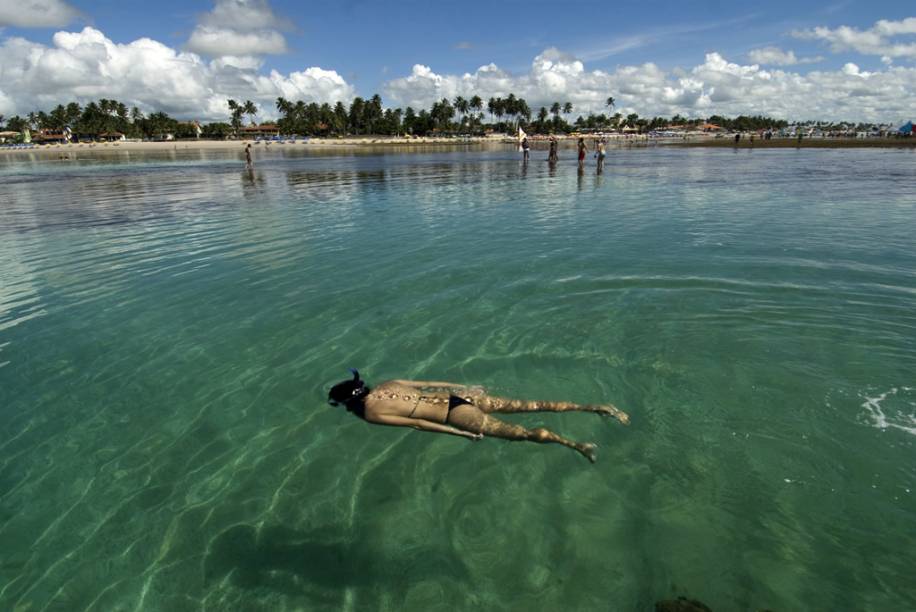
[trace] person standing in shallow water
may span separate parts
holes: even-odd
[[[584,168],[587,149],[587,146],[584,138],[580,137],[578,140],[578,162],[580,170]]]
[[[599,140],[596,145],[597,151],[596,150],[597,164],[597,173],[599,174],[603,172],[604,163],[606,155],[606,146],[604,140]]]
[[[250,143],[245,147],[246,166],[250,169],[252,166],[251,148],[251,144]]]
[[[329,391],[328,400],[333,405],[343,405],[350,412],[370,423],[411,428],[460,436],[473,440],[481,440],[485,435],[510,440],[560,444],[577,451],[594,463],[596,459],[596,444],[575,442],[543,428],[529,429],[494,418],[493,413],[550,412],[582,411],[615,418],[625,425],[629,424],[629,416],[612,405],[578,405],[573,403],[521,400],[489,396],[482,387],[470,387],[448,382],[397,380],[389,380],[372,389],[361,379],[357,370],[351,370],[353,378],[334,385]]]

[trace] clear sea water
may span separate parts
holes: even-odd
[[[723,150],[655,148],[611,151],[604,174],[578,173],[570,152],[552,172],[537,153],[526,169],[511,149],[307,153],[276,148],[258,152],[253,173],[228,153],[99,154],[68,161],[0,158],[0,610],[245,610],[651,610],[656,601],[684,595],[717,610],[904,610],[916,603],[916,154],[892,150]],[[533,414],[506,418],[600,444],[595,466],[563,447],[485,439],[481,442],[368,424],[324,403],[328,386],[348,376],[346,367],[358,367],[370,381],[411,377],[481,384],[501,396],[614,403],[631,414],[630,427],[587,414]]]

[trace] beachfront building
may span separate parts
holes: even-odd
[[[117,131],[113,131],[109,132],[103,132],[98,135],[98,140],[108,142],[124,141],[126,138],[125,134]]]
[[[280,135],[280,128],[275,124],[264,124],[257,126],[251,126],[239,128],[238,132],[239,138],[246,139],[271,138]]]
[[[68,127],[60,131],[41,129],[32,134],[32,141],[36,144],[61,144],[70,142],[72,135]]]
[[[20,136],[20,132],[14,131],[0,131],[0,144],[7,143],[5,142],[18,140]]]

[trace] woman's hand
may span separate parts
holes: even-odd
[[[478,441],[482,439],[483,439],[484,435],[481,433],[472,433],[468,432],[465,437],[467,437],[473,441]]]

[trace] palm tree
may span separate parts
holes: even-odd
[[[487,103],[487,109],[491,116],[491,123],[496,113],[497,102],[496,98],[490,97]]]
[[[454,108],[460,112],[461,107],[467,102],[465,98],[459,95],[454,98],[453,103]]]
[[[615,107],[615,103],[616,101],[614,97],[610,96],[606,99],[605,106],[606,106],[610,109],[614,108]]]
[[[474,110],[479,113],[483,110],[483,102],[480,96],[474,95],[469,102],[469,108]]]
[[[72,127],[76,124],[80,117],[82,112],[82,110],[79,104],[74,102],[70,102],[66,107],[66,121],[69,126]]]
[[[242,108],[242,113],[249,116],[251,124],[255,125],[254,118],[258,113],[258,110],[256,105],[250,100],[246,100]]]
[[[238,131],[242,124],[242,117],[244,113],[244,106],[239,104],[233,99],[228,99],[227,104],[230,111],[230,123],[235,131],[236,135],[238,135]]]
[[[4,122],[5,118],[1,113],[0,116],[0,126],[1,128]]]
[[[553,114],[555,118],[555,122],[559,120],[559,115],[561,111],[561,106],[558,102],[554,102],[551,107],[550,110],[551,114]]]
[[[296,133],[297,132],[305,132],[309,131],[308,126],[305,125],[305,119],[307,108],[306,104],[301,99],[292,106],[290,111],[292,115]]]
[[[454,106],[457,111],[461,114],[461,123],[463,124],[470,107],[470,104],[468,100],[461,96],[457,96],[454,101]]]
[[[66,116],[66,108],[61,104],[60,104],[52,110],[50,114],[51,127],[56,130],[62,130],[67,125]]]
[[[292,103],[282,97],[278,97],[276,100],[276,107],[278,112],[285,116],[288,116],[292,108]]]
[[[383,117],[382,104],[382,99],[378,94],[374,94],[367,103],[365,109],[366,115],[367,113],[366,122],[369,133],[376,133],[380,122]]]
[[[567,116],[572,113],[574,108],[572,103],[567,101],[563,106],[563,107],[562,111],[565,116]]]
[[[337,101],[333,110],[334,120],[333,122],[334,126],[334,131],[338,134],[344,134],[347,132],[348,122],[348,114],[346,106],[344,105],[342,101]]]
[[[513,121],[518,112],[518,101],[513,93],[510,93],[507,97],[504,102],[504,111]]]
[[[523,98],[519,98],[518,103],[518,114],[523,117],[524,117],[526,122],[530,122],[531,118],[531,110],[527,103]]]
[[[546,121],[549,114],[547,108],[542,106],[538,112],[538,121],[542,126]]]

